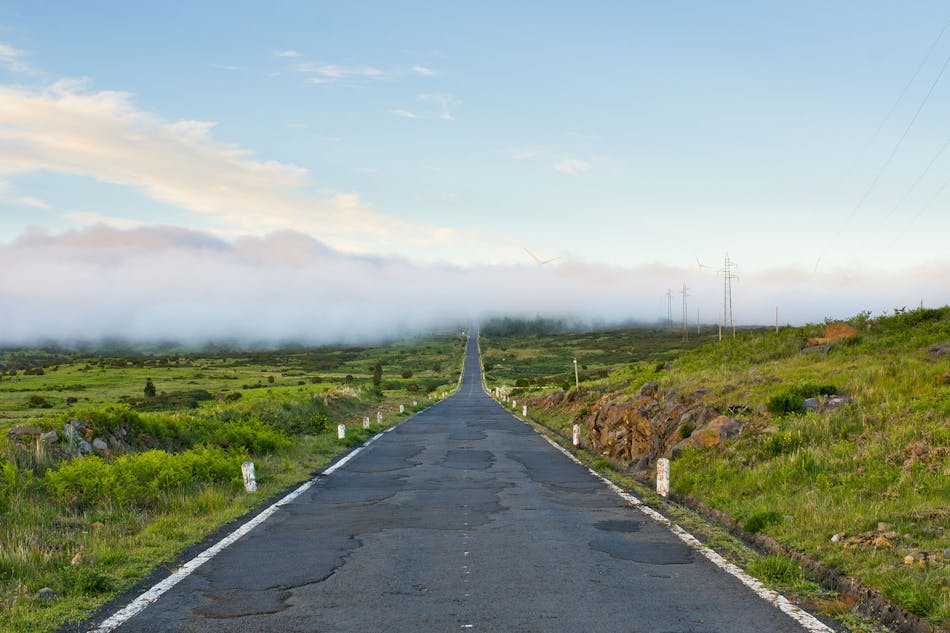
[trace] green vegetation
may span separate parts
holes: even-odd
[[[529,381],[524,398],[536,404],[547,394],[566,387],[566,397],[555,406],[534,406],[531,415],[564,433],[601,398],[634,398],[646,381],[658,381],[660,389],[674,389],[681,393],[703,393],[704,402],[744,423],[741,434],[729,443],[704,450],[688,449],[671,464],[673,492],[688,494],[731,515],[750,531],[760,531],[867,584],[909,610],[941,626],[950,625],[950,563],[944,556],[950,541],[950,308],[903,311],[874,320],[864,313],[849,321],[858,334],[823,347],[810,345],[809,340],[825,335],[822,325],[774,330],[747,330],[738,336],[684,350],[673,332],[664,339],[653,331],[484,337],[482,344],[486,362],[492,364],[490,386],[503,385],[513,388],[519,376]],[[564,379],[575,355],[581,363],[604,373],[582,377],[580,390]],[[789,579],[798,575],[772,560],[759,569],[760,577]],[[805,411],[804,400],[816,396],[821,408]],[[852,399],[829,404],[830,393]]]
[[[100,350],[0,350],[0,583],[0,630],[47,632],[85,616],[190,545],[289,486],[307,478],[341,451],[361,442],[377,429],[375,411],[385,411],[384,424],[399,422],[398,404],[406,404],[406,416],[428,405],[432,392],[453,390],[458,379],[465,341],[454,334],[372,348],[332,347],[271,350],[135,348]],[[245,494],[239,465],[247,459],[255,463],[259,493]],[[349,423],[346,440],[336,439],[336,423]],[[47,587],[57,595],[45,601],[38,592]],[[38,440],[35,434],[56,431],[55,439]],[[377,368],[387,385],[373,384]],[[369,430],[362,427],[363,415],[374,421]]]

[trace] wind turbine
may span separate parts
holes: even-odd
[[[560,259],[560,257],[557,257],[545,260],[542,260],[525,247],[523,249],[532,259],[539,268],[545,265]]]

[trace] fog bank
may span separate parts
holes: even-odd
[[[41,340],[94,340],[105,338],[194,341],[228,339],[251,341],[364,342],[459,324],[494,315],[567,317],[601,322],[666,319],[668,287],[673,290],[673,319],[681,320],[680,288],[689,285],[688,318],[695,328],[696,312],[704,323],[715,323],[722,308],[723,286],[715,272],[659,265],[630,269],[565,261],[547,265],[465,267],[417,263],[393,257],[370,257],[341,253],[301,233],[283,232],[228,242],[203,233],[170,227],[119,230],[100,226],[61,234],[30,233],[0,248],[0,344],[25,344]],[[733,285],[734,316],[738,324],[772,324],[777,305],[781,322],[795,324],[852,315],[865,309],[877,314],[905,306],[940,305],[950,302],[950,262],[888,275],[841,270],[818,273],[789,269],[745,272]]]

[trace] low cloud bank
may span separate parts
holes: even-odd
[[[697,309],[704,324],[715,323],[722,308],[722,281],[713,273],[660,266],[623,269],[568,261],[556,266],[492,266],[476,268],[420,264],[397,258],[343,254],[301,233],[285,232],[227,242],[207,234],[167,226],[122,230],[99,226],[61,234],[31,233],[0,247],[0,344],[25,344],[45,340],[96,340],[109,337],[143,340],[192,341],[234,339],[257,342],[299,341],[315,343],[368,341],[460,324],[492,315],[551,316],[602,322],[637,320],[651,322],[667,318],[667,288],[673,288],[673,321],[681,321],[681,284],[689,284],[689,319],[694,328]],[[747,273],[732,286],[736,323],[771,323],[778,305],[782,324],[820,321],[826,317],[846,317],[865,309],[877,314],[905,306],[942,305],[950,301],[950,262],[888,276],[841,271],[818,274],[790,269]]]

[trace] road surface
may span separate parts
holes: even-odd
[[[482,389],[477,345],[470,340],[461,390],[379,437],[340,468],[326,476],[117,628],[120,632],[294,632],[550,631],[738,633],[801,632],[804,628],[624,500],[591,473],[552,447],[545,439],[489,398]]]

